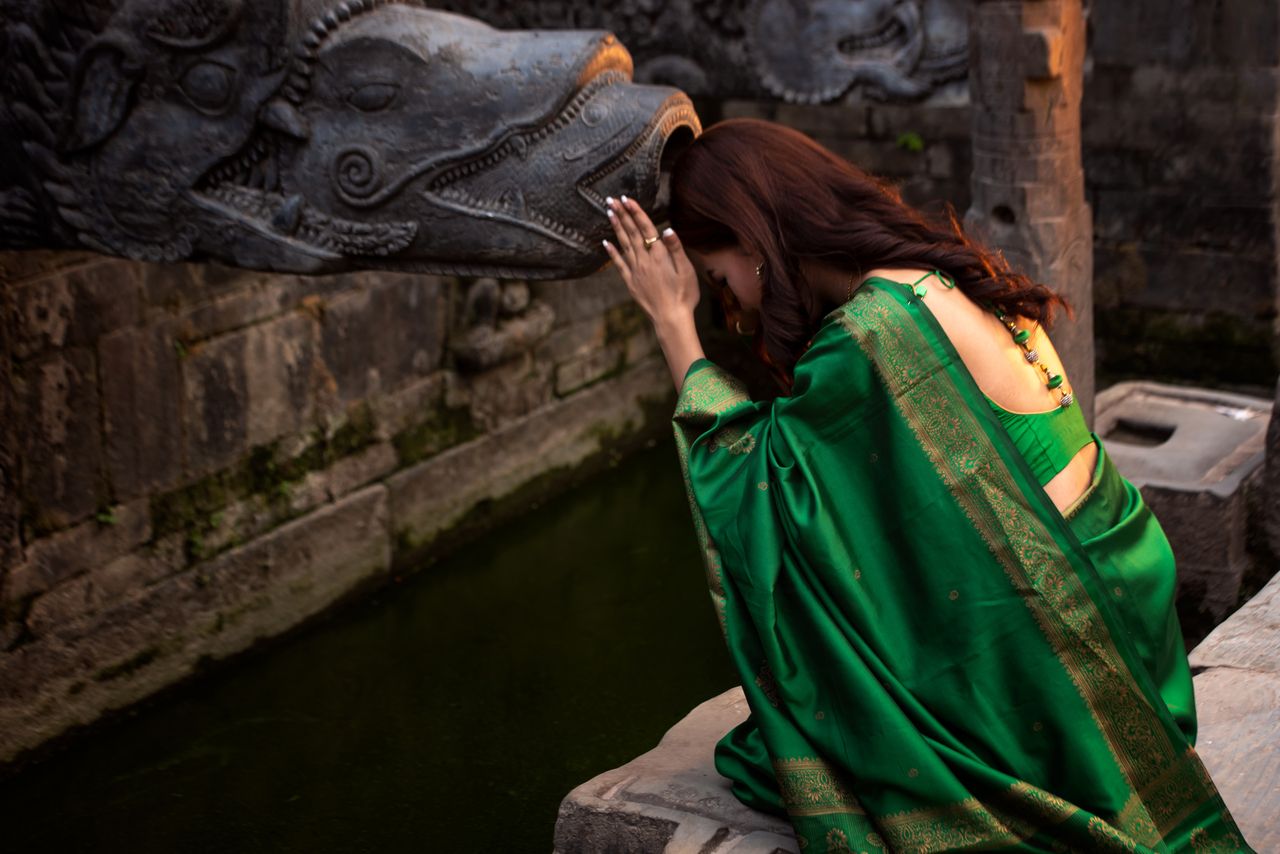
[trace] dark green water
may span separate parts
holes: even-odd
[[[649,749],[691,706],[735,684],[707,596],[674,448],[668,442],[629,458],[604,475],[507,525],[470,547],[278,644],[182,688],[0,785],[0,850],[7,852],[389,852],[550,851],[557,803],[574,786]]]

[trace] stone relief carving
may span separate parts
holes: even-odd
[[[625,193],[660,208],[665,164],[701,127],[687,97],[675,88],[632,84],[632,56],[612,34],[598,30],[510,32],[408,0],[0,0],[3,109],[0,113],[0,248],[85,248],[146,260],[213,259],[241,267],[309,273],[371,267],[525,279],[582,276],[606,262],[599,240],[609,234],[602,199]]]
[[[625,0],[616,3],[544,0],[514,4],[488,0],[432,0],[431,5],[467,14],[503,27],[598,27],[613,30],[635,55],[637,81],[674,85],[696,96],[774,98],[803,103],[825,103],[844,97],[917,101],[966,76],[969,0]]]

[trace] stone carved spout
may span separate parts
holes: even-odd
[[[607,261],[599,241],[608,234],[604,196],[627,194],[660,209],[669,161],[701,128],[688,97],[675,88],[633,84],[629,52],[608,31],[507,31],[406,0],[94,0],[0,0],[3,104],[0,122],[0,248],[85,248],[141,260],[214,260],[239,267],[305,273],[374,268],[521,278],[560,278],[588,274]]]

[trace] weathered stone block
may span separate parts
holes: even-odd
[[[140,286],[137,263],[97,257],[92,260],[20,286],[7,296],[15,316],[13,355],[23,360],[49,349],[93,344],[99,336],[138,320],[140,313]]]
[[[465,379],[466,396],[469,402],[471,420],[483,431],[491,431],[511,422],[542,406],[551,400],[553,369],[551,365],[536,360],[527,351],[521,358],[500,365]]]
[[[665,735],[657,747],[623,766],[604,773],[572,790],[560,806],[553,843],[556,854],[592,854],[603,851],[705,854],[785,854],[799,851],[791,826],[785,819],[746,808],[733,794],[727,781],[714,769],[713,752],[716,741],[748,716],[748,707],[741,688],[735,688],[696,707]]]
[[[1164,62],[1183,65],[1191,56],[1192,38],[1189,23],[1194,17],[1194,7],[1200,5],[1191,0],[1134,0],[1126,3],[1091,3],[1089,11],[1090,49],[1097,62],[1113,62],[1134,65]]]
[[[112,519],[107,523],[91,520],[72,528],[35,541],[27,547],[23,561],[10,569],[4,580],[0,603],[7,610],[12,605],[35,594],[48,590],[64,580],[105,565],[126,554],[151,537],[152,532],[148,500],[141,498],[112,509]]]
[[[130,587],[123,599],[97,613],[85,614],[59,625],[61,635],[38,639],[0,656],[0,762],[11,758],[77,725],[90,722],[108,710],[123,707],[190,675],[202,659],[227,657],[264,638],[280,634],[336,602],[381,579],[390,562],[386,489],[376,484],[276,529],[251,543],[141,589]],[[80,637],[73,645],[63,637]]]
[[[427,276],[399,274],[371,274],[362,282],[364,287],[324,302],[321,338],[321,351],[324,365],[335,380],[339,398],[345,402],[387,392],[437,369],[441,362],[447,313],[446,288],[440,279]]]
[[[370,405],[379,439],[388,440],[402,431],[420,422],[430,413],[442,406],[447,384],[451,382],[457,383],[457,377],[450,372],[442,370],[406,384],[388,393],[371,398]]]
[[[127,597],[142,595],[144,588],[180,570],[185,563],[177,550],[144,548],[93,568],[61,583],[34,599],[26,619],[26,626],[36,638],[56,634],[69,641],[90,626],[86,619]]]
[[[616,270],[610,265],[587,277],[571,281],[538,281],[529,283],[533,297],[550,305],[555,314],[557,326],[563,326],[598,317],[614,306],[631,301],[630,295]]]
[[[18,375],[20,405],[23,416],[17,432],[22,450],[21,472],[23,515],[27,524],[37,535],[81,521],[108,500],[103,476],[100,398],[93,353],[86,348],[68,348],[23,364]]]
[[[516,316],[500,319],[495,324],[480,323],[456,334],[448,347],[460,369],[475,371],[484,370],[528,353],[550,332],[555,322],[554,312],[546,303],[539,301],[533,303],[526,311]]]
[[[246,435],[249,446],[264,445],[283,435],[300,431],[310,422],[319,374],[316,341],[318,334],[315,318],[302,313],[293,313],[249,328],[242,333],[245,338],[244,348],[246,391]]]
[[[555,393],[560,396],[567,395],[606,376],[620,366],[622,354],[613,348],[603,348],[566,361],[557,366],[555,370]]]
[[[1198,61],[1210,64],[1275,66],[1280,59],[1280,40],[1275,36],[1280,30],[1280,11],[1275,3],[1264,0],[1219,0],[1213,3],[1189,3],[1188,16],[1180,22],[1191,34],[1193,55]]]
[[[1276,575],[1262,590],[1199,644],[1189,656],[1195,676],[1196,707],[1199,725],[1197,748],[1247,840],[1256,852],[1280,850],[1280,824],[1276,780],[1280,778],[1280,660],[1280,575]]]
[[[103,419],[107,469],[113,492],[119,501],[172,487],[180,476],[183,462],[182,379],[172,323],[158,322],[148,326],[123,329],[102,338],[99,344],[103,401]]]
[[[390,494],[392,524],[398,546],[397,561],[413,557],[483,504],[487,506],[510,496],[534,478],[569,471],[605,448],[609,440],[639,436],[648,424],[655,406],[666,412],[672,393],[668,371],[656,358],[628,370],[609,383],[603,383],[549,405],[476,440],[444,452],[394,474],[386,481]]]
[[[556,364],[581,356],[604,346],[606,341],[606,321],[604,316],[597,316],[557,328],[540,343],[534,351],[534,358],[541,362]]]
[[[197,345],[185,355],[182,371],[185,383],[184,434],[187,446],[185,456],[191,474],[198,476],[226,467],[239,458],[248,448],[248,367],[246,363],[246,334],[239,333],[219,337]]]
[[[1119,383],[1100,394],[1094,431],[1102,436],[1119,471],[1139,488],[1166,532],[1178,563],[1179,610],[1184,634],[1200,638],[1237,606],[1242,580],[1250,566],[1246,549],[1247,489],[1260,480],[1266,427],[1270,401],[1206,390],[1145,383]]]

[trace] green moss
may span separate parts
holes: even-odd
[[[406,573],[427,565],[500,523],[528,511],[553,495],[563,492],[608,467],[615,465],[626,454],[669,434],[674,398],[671,393],[638,398],[642,415],[639,423],[617,427],[602,421],[587,425],[583,430],[584,435],[594,440],[598,447],[588,458],[573,466],[558,466],[540,473],[505,495],[482,499],[465,512],[462,517],[446,529],[426,538],[415,537],[410,529],[398,528],[393,535],[392,571]]]
[[[125,676],[138,670],[157,658],[161,651],[160,647],[152,645],[123,661],[100,670],[94,674],[95,681],[105,681]]]
[[[918,133],[911,131],[899,134],[894,144],[898,147],[912,153],[919,153],[923,151],[925,146],[922,136]]]
[[[283,457],[279,441],[253,447],[237,465],[172,491],[154,496],[149,500],[154,541],[178,532],[184,535],[184,550],[188,561],[199,561],[212,555],[206,547],[206,538],[222,526],[225,508],[233,502],[252,495],[260,496],[281,515],[287,514],[294,487],[310,472],[327,468],[341,458],[358,452],[376,441],[376,423],[370,407],[363,403],[353,409],[344,423],[329,437],[319,428],[313,431],[312,440],[304,450],[292,457]],[[237,544],[241,539],[234,535],[222,547]]]
[[[219,472],[172,491],[152,496],[149,503],[154,541],[175,533],[188,532],[198,520],[206,520],[214,513],[220,510],[233,498],[236,491],[236,478],[232,472]]]
[[[426,420],[401,431],[391,439],[401,466],[410,465],[448,448],[479,437],[483,432],[473,420],[468,407],[448,407],[442,405]]]

